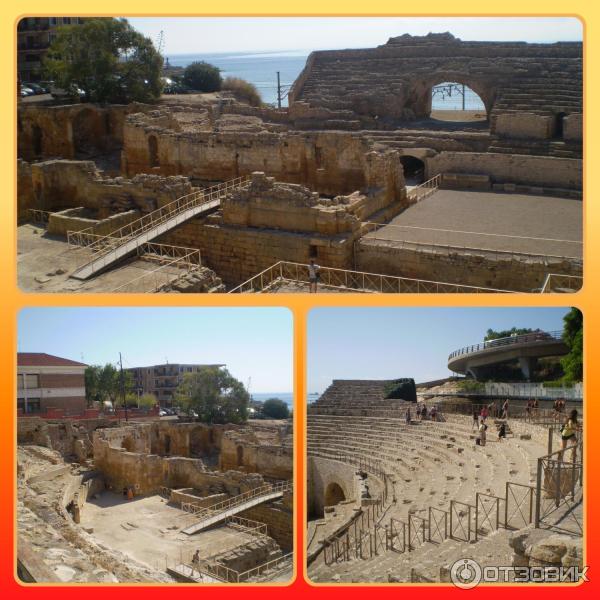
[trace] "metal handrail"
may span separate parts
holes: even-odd
[[[441,174],[438,174],[426,181],[410,189],[407,194],[407,197],[410,203],[416,203],[432,195],[439,188],[441,181]]]
[[[402,293],[404,288],[404,293],[518,293],[514,291],[410,278],[319,266],[320,285],[331,288],[360,291],[370,291],[382,293]],[[266,290],[277,281],[295,281],[309,284],[309,265],[287,261],[279,261],[233,289],[228,293],[251,293]]]
[[[462,355],[476,353],[487,349],[516,344],[527,343],[547,342],[550,340],[562,340],[563,331],[553,331],[549,332],[541,331],[534,331],[529,333],[506,337],[482,342],[461,348],[453,352],[448,356],[448,360]]]
[[[552,293],[555,286],[558,287],[565,288],[574,292],[578,291],[581,287],[583,282],[583,277],[575,275],[548,273],[541,289],[540,293]],[[556,284],[554,280],[559,281]]]
[[[242,176],[211,187],[206,189],[192,192],[183,196],[125,225],[98,239],[88,246],[97,254],[96,258],[110,251],[112,247],[107,250],[102,247],[105,241],[121,244],[122,242],[135,237],[196,206],[206,204],[218,199],[224,194],[235,189],[240,189],[249,184],[249,176]],[[76,232],[67,232],[67,239],[71,233],[83,235],[93,235],[93,227]]]
[[[220,511],[226,510],[244,503],[254,498],[275,493],[288,491],[292,489],[292,482],[279,482],[275,484],[267,484],[256,488],[206,507],[202,507],[192,502],[181,502],[181,510],[189,512],[201,518],[211,516]]]

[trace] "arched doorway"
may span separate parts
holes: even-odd
[[[157,139],[155,135],[150,135],[148,138],[148,145],[149,161],[150,167],[154,168],[159,166],[158,149],[158,144]]]
[[[243,446],[239,445],[238,445],[236,450],[237,454],[237,465],[239,466],[243,466],[244,451]]]
[[[343,491],[340,485],[332,481],[327,487],[325,493],[325,499],[324,506],[333,506],[338,504],[346,499]]]
[[[555,116],[555,120],[554,139],[564,139],[564,121],[567,115],[566,113],[560,112]]]
[[[33,125],[31,133],[32,137],[33,154],[37,157],[42,155],[43,147],[43,133],[41,127],[37,125]]]
[[[435,120],[462,123],[469,122],[474,123],[488,120],[485,103],[479,94],[465,83],[452,81],[445,81],[431,87],[431,98],[430,117]]]
[[[405,181],[407,185],[418,185],[424,182],[425,178],[425,164],[422,160],[410,155],[404,155],[399,158],[404,170]]]

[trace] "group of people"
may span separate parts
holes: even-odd
[[[507,434],[507,422],[509,411],[509,400],[506,399],[499,410],[495,401],[481,407],[480,410],[477,406],[473,410],[473,425],[472,429],[476,429],[478,433],[476,440],[476,444],[482,446],[486,446],[488,425],[486,421],[489,417],[503,420],[499,423],[498,430],[498,441],[505,439]]]
[[[532,399],[528,400],[526,407],[526,420],[531,421],[538,416],[539,412],[539,403],[537,399]]]
[[[426,404],[423,402],[417,402],[416,409],[416,419],[419,421],[430,420],[434,421],[438,421],[438,410],[436,406],[432,406],[430,410],[428,410]],[[412,422],[412,417],[410,407],[407,407],[405,415],[405,420],[408,425]]]

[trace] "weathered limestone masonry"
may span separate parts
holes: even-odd
[[[285,424],[274,430],[262,430],[256,427],[231,429],[224,433],[221,443],[220,464],[220,470],[236,469],[247,472],[258,472],[267,477],[278,479],[293,479],[293,454],[291,424]]]
[[[489,117],[491,134],[500,136],[548,139],[555,135],[559,115],[566,139],[581,140],[582,86],[582,43],[531,44],[515,42],[464,42],[445,32],[421,37],[406,35],[390,39],[386,44],[372,49],[320,51],[311,53],[304,70],[289,93],[291,118],[297,113],[306,115],[308,107],[329,112],[329,118],[349,121],[349,115],[364,128],[378,128],[381,121],[407,121],[429,117],[431,110],[431,88],[443,82],[465,83],[481,97]]]
[[[109,153],[119,149],[123,143],[123,128],[125,117],[132,112],[138,113],[150,108],[141,104],[135,103],[128,105],[112,105],[105,107],[88,104],[81,104],[51,107],[20,104],[18,112],[18,156],[28,161],[45,158],[58,157],[71,159],[84,155]]]
[[[82,218],[78,223],[76,215],[60,215],[64,221],[68,220],[65,226],[73,230],[83,229],[94,225],[93,220],[97,221],[98,233],[104,233],[114,229],[123,224],[119,222],[114,226],[115,220],[123,219],[123,213],[131,212],[131,216],[127,220],[155,210],[194,190],[189,180],[185,177],[165,177],[157,175],[139,175],[129,179],[118,177],[114,178],[105,176],[92,161],[54,160],[32,163],[18,160],[18,218],[25,218],[27,209],[32,208],[49,211],[56,211],[69,208],[80,208],[89,209],[94,218]],[[98,222],[112,217],[113,221],[107,221],[104,225]]]
[[[259,172],[253,173],[249,189],[235,192],[221,202],[221,210],[212,216],[190,220],[160,239],[163,243],[201,248],[204,263],[217,272],[228,283],[238,283],[282,260],[305,263],[314,257],[321,265],[342,268],[352,268],[354,243],[361,235],[361,223],[368,219],[384,221],[399,213],[407,204],[401,165],[396,152],[373,153],[366,156],[366,187],[364,193],[355,192],[347,196],[337,196],[331,200],[299,185],[279,183]]]
[[[496,289],[529,292],[542,286],[548,273],[559,273],[578,276],[582,275],[581,263],[559,258],[526,256],[521,258],[517,255],[488,252],[483,250],[453,249],[425,245],[421,247],[408,245],[404,247],[384,241],[362,238],[356,245],[356,266],[358,270],[412,278],[492,288]]]
[[[301,132],[290,130],[255,117],[244,116],[234,119],[234,115],[224,115],[208,130],[203,126],[202,113],[192,113],[173,107],[167,110],[131,115],[125,122],[122,170],[129,176],[142,172],[170,175],[182,174],[203,181],[223,181],[260,170],[280,181],[303,184],[326,195],[346,194],[365,187],[367,154],[371,149],[369,142],[362,135],[336,131],[316,132]],[[191,130],[186,120],[185,127],[178,121],[183,117],[199,119],[200,124]]]
[[[259,505],[241,513],[239,516],[267,524],[269,536],[275,539],[278,544],[286,552],[293,551],[293,493],[287,491],[280,501]]]

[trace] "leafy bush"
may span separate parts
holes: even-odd
[[[222,80],[219,68],[203,61],[192,63],[185,68],[183,78],[183,83],[188,87],[193,90],[201,92],[211,92],[220,91],[222,84]]]
[[[262,412],[264,416],[275,419],[287,419],[289,416],[289,408],[285,402],[278,398],[270,398],[263,403]]]
[[[458,382],[458,389],[463,392],[468,393],[478,393],[484,391],[485,387],[483,383],[470,379],[466,379]]]
[[[400,399],[408,401],[416,402],[416,388],[414,379],[410,378],[400,378],[389,382],[385,387],[385,399]]]
[[[249,104],[256,107],[261,106],[262,102],[261,96],[255,85],[243,79],[235,77],[228,77],[223,81],[221,89],[223,90],[232,92],[236,99],[247,102]]]

